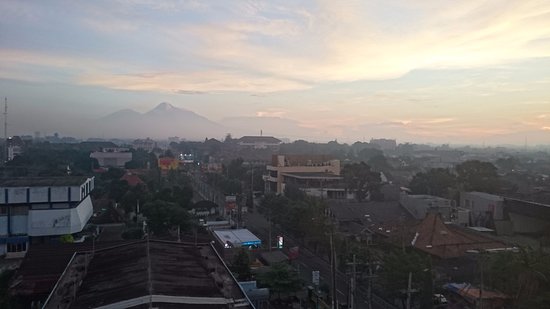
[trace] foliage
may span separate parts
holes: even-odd
[[[60,242],[63,243],[73,243],[74,241],[74,237],[70,234],[67,234],[60,236]]]
[[[135,150],[133,149],[131,150],[132,154],[132,160],[126,163],[125,166],[126,169],[143,169],[147,168],[148,163],[151,164],[150,160],[150,156],[148,152],[142,149]]]
[[[380,277],[380,282],[389,295],[396,298],[403,297],[402,290],[406,290],[408,285],[408,274],[412,272],[412,288],[420,290],[421,303],[431,303],[432,286],[431,268],[429,258],[422,255],[414,251],[405,252],[395,247],[382,258],[383,265]]]
[[[150,230],[157,235],[165,235],[169,230],[178,226],[183,230],[188,230],[191,226],[191,219],[189,213],[183,208],[174,203],[161,200],[153,200],[152,202],[146,203],[143,207],[143,213],[147,218],[147,222]]]
[[[301,190],[300,189],[299,187],[293,184],[286,184],[285,187],[284,192],[284,196],[292,200],[303,200],[307,197],[306,196],[305,192]]]
[[[234,257],[230,267],[232,272],[236,273],[238,281],[245,281],[250,279],[251,277],[250,262],[249,257],[247,253],[244,249],[241,249]]]
[[[371,146],[368,147],[363,149],[358,153],[358,158],[359,160],[368,161],[376,157],[381,156],[383,157],[383,153],[381,150],[374,148]]]
[[[414,194],[425,194],[438,196],[443,197],[449,197],[449,189],[456,187],[457,180],[455,175],[453,175],[449,169],[439,168],[434,168],[425,173],[417,173],[410,182],[409,187]]]
[[[292,269],[289,265],[282,263],[276,263],[269,268],[271,269],[267,272],[258,276],[258,280],[261,285],[269,288],[271,292],[278,293],[279,297],[281,293],[289,293],[299,291],[302,286],[302,281],[299,276],[296,270]]]
[[[23,308],[23,306],[13,297],[8,293],[10,279],[12,278],[15,273],[15,270],[5,270],[0,273],[0,308],[9,308],[14,309]]]
[[[392,169],[385,156],[383,155],[376,155],[372,157],[367,161],[367,162],[369,166],[378,171],[388,171]]]
[[[348,190],[353,190],[356,195],[356,199],[359,201],[363,201],[367,197],[367,193],[372,192],[370,193],[379,191],[380,183],[381,183],[380,174],[371,170],[371,167],[364,162],[359,162],[361,163],[356,163],[345,165],[342,170],[342,174]]]
[[[458,181],[462,186],[463,190],[468,191],[478,191],[490,193],[494,193],[498,191],[499,187],[499,177],[497,173],[497,168],[492,163],[475,160],[470,160],[456,166],[457,177]]]
[[[123,239],[128,240],[142,239],[143,237],[143,229],[139,227],[134,227],[136,228],[130,228],[124,231],[121,236]]]
[[[115,180],[111,181],[108,187],[108,195],[109,197],[117,202],[121,201],[123,196],[128,192],[129,186],[127,181],[125,180]]]
[[[509,295],[513,298],[516,308],[541,308],[550,303],[550,255],[530,248],[520,248],[520,253],[506,252],[488,256],[488,262],[481,260],[481,262],[488,264],[485,284],[491,287]]]

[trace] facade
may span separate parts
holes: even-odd
[[[281,140],[271,136],[244,136],[237,140],[238,145],[242,148],[255,149],[270,149],[274,151],[278,151],[281,143]]]
[[[495,195],[482,192],[461,192],[460,197],[460,207],[470,210],[470,220],[472,226],[480,226],[492,228],[495,221],[504,220],[504,199],[500,196]]]
[[[341,184],[342,177],[340,175],[341,170],[340,161],[324,155],[273,155],[271,165],[267,165],[267,170],[268,174],[264,175],[264,179],[266,187],[266,192],[271,192],[279,194],[283,193],[287,184],[292,184],[311,195],[330,198],[330,196],[345,198],[346,190]]]
[[[0,255],[6,255],[6,257],[20,257],[26,253],[31,243],[48,242],[50,238],[57,238],[62,235],[77,233],[81,231],[93,214],[93,207],[89,193],[94,189],[94,177],[56,177],[54,178],[20,178],[4,179],[0,181]]]
[[[128,148],[104,148],[100,151],[93,152],[90,154],[90,158],[97,159],[100,167],[124,167],[127,162],[131,161],[133,156],[132,152],[130,152]]]
[[[422,220],[426,217],[428,213],[436,213],[440,214],[445,221],[451,221],[451,200],[435,196],[427,195],[410,195],[404,192],[400,196],[400,204],[416,219]]]

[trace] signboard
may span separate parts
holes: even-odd
[[[277,247],[278,249],[282,249],[283,248],[284,240],[282,236],[277,236]]]
[[[313,284],[318,286],[320,281],[320,272],[318,271],[312,271],[312,282]]]
[[[226,196],[225,199],[225,207],[226,211],[230,211],[236,209],[237,207],[237,201],[236,196]]]

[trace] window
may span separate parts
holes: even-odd
[[[9,206],[0,206],[0,216],[4,216],[7,215],[7,207]]]
[[[8,243],[7,246],[7,252],[22,252],[27,251],[27,243],[25,242],[21,242],[23,243]]]
[[[49,209],[50,207],[50,205],[48,204],[32,204],[31,207],[31,209],[36,210],[45,209]]]

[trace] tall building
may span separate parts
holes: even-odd
[[[93,213],[92,203],[89,193],[94,189],[94,177],[85,177],[76,176],[72,177],[30,178],[12,178],[0,180],[0,254],[9,257],[23,257],[32,243],[43,243],[59,239],[59,236],[81,232]]]
[[[341,199],[351,198],[346,195],[345,187],[342,183],[340,161],[324,155],[273,155],[271,165],[266,166],[268,174],[263,177],[266,185],[266,192],[271,192],[279,194],[283,194],[287,185],[290,184],[300,189],[309,195],[326,198]]]

